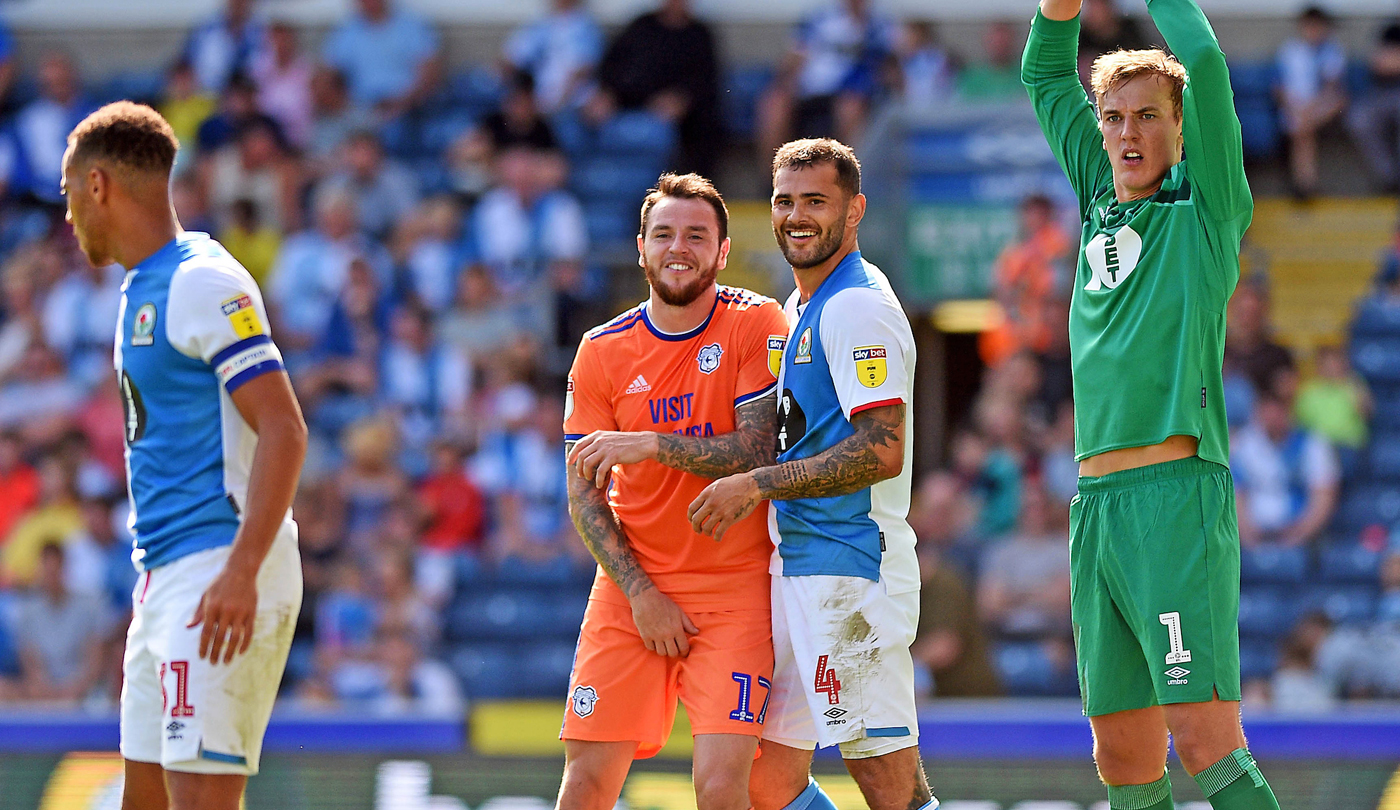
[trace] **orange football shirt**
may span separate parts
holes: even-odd
[[[596,430],[671,432],[702,438],[734,431],[736,406],[773,393],[788,331],[787,319],[777,301],[740,288],[720,286],[713,310],[704,323],[688,333],[667,334],[651,324],[645,303],[584,335],[569,376],[564,425],[567,440],[575,441]],[[689,505],[711,481],[650,461],[613,468],[608,499],[639,562],[658,588],[685,610],[712,611],[767,607],[770,597],[768,566],[772,548],[768,533],[766,501],[753,514],[727,531],[722,541],[694,532],[686,515]],[[627,598],[600,568],[596,576],[591,598],[627,605]]]

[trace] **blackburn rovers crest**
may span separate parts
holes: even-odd
[[[698,367],[701,372],[707,375],[711,374],[718,368],[723,351],[721,345],[717,343],[712,343],[701,348],[697,356]]]

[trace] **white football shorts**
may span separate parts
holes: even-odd
[[[844,759],[872,758],[917,745],[918,730],[914,694],[914,669],[910,649],[918,624],[919,592],[887,594],[883,583],[850,576],[774,576],[772,586],[772,616],[775,659],[772,691],[762,738],[800,750],[839,745]]]
[[[187,627],[204,592],[222,570],[231,552],[231,545],[194,553],[147,572],[138,579],[133,595],[134,616],[127,635],[120,715],[120,750],[125,759],[159,764],[166,770],[191,773],[256,775],[264,735],[284,671],[302,598],[302,575],[295,524],[288,522],[280,531],[257,574],[258,604],[253,639],[247,651],[228,664],[213,664],[199,657],[199,641],[203,626]]]

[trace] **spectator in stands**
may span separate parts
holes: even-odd
[[[24,459],[24,447],[20,435],[12,429],[0,430],[0,538],[9,538],[12,527],[39,502],[41,491],[41,481],[38,473]]]
[[[988,24],[983,37],[983,57],[972,61],[958,73],[956,84],[958,96],[965,101],[1022,101],[1026,92],[1020,78],[1020,55],[1017,29],[1010,21],[1000,20]]]
[[[978,344],[984,362],[994,367],[1019,350],[1028,349],[1038,353],[1046,351],[1056,339],[1052,324],[1044,318],[1050,305],[1063,306],[1072,282],[1073,266],[1069,263],[1077,245],[1062,226],[1053,201],[1044,195],[1032,194],[1020,203],[1020,239],[1003,248],[994,267],[994,294],[1004,316],[1001,326],[982,333]]]
[[[775,149],[792,137],[833,136],[845,143],[858,143],[873,99],[883,90],[881,81],[894,52],[896,28],[891,20],[871,9],[871,0],[841,0],[839,6],[810,16],[798,25],[792,45],[784,58],[774,81],[759,101],[757,115],[759,162],[766,173]]]
[[[42,58],[39,68],[40,96],[22,109],[15,118],[13,125],[22,165],[17,167],[18,177],[25,181],[16,185],[16,190],[26,192],[35,200],[46,205],[60,207],[64,204],[59,189],[63,155],[67,145],[67,133],[95,107],[83,94],[76,68],[68,55],[50,51]]]
[[[1383,190],[1389,193],[1400,191],[1400,21],[1391,21],[1382,30],[1377,47],[1368,58],[1369,86],[1366,95],[1353,99],[1348,116],[1348,124],[1354,139]]]
[[[131,608],[131,594],[139,576],[131,562],[132,543],[130,535],[117,529],[117,509],[124,517],[127,505],[124,494],[104,493],[85,496],[80,501],[83,528],[70,537],[64,548],[67,554],[66,583],[70,591],[97,596],[119,615],[125,615]]]
[[[218,234],[218,241],[238,260],[261,287],[266,287],[271,269],[279,254],[282,242],[282,235],[276,228],[264,223],[257,202],[248,198],[240,198],[230,205],[227,224]]]
[[[228,0],[225,11],[196,27],[185,44],[182,59],[193,67],[200,86],[203,90],[217,95],[222,92],[235,74],[246,70],[252,57],[263,41],[264,33],[262,24],[253,16],[253,0]]]
[[[14,111],[15,100],[13,92],[16,80],[19,75],[19,67],[15,52],[15,40],[7,24],[0,23],[0,114],[8,115]]]
[[[1015,531],[986,550],[981,561],[977,600],[983,621],[999,636],[1004,638],[1069,640],[1070,636],[1069,561],[1068,523],[1062,507],[1052,506],[1048,496],[1038,481],[1030,481],[1023,487],[1020,513]]]
[[[1270,685],[1271,709],[1281,713],[1306,714],[1323,714],[1335,710],[1337,702],[1334,684],[1317,668],[1317,656],[1331,629],[1331,621],[1323,614],[1315,613],[1304,617],[1281,643],[1279,665],[1272,677]]]
[[[376,276],[388,276],[387,256],[359,232],[355,199],[346,191],[331,191],[315,196],[315,228],[289,237],[285,242],[271,273],[268,296],[275,306],[279,345],[289,361],[289,366],[294,372],[301,359],[297,355],[312,348],[326,332],[334,307],[349,276],[350,264],[357,259],[365,259],[375,270]]]
[[[470,266],[457,276],[457,289],[453,308],[444,314],[438,324],[439,331],[445,341],[456,346],[470,357],[479,358],[488,357],[518,339],[524,331],[507,309],[499,305],[500,296],[490,275],[481,266]]]
[[[419,196],[417,181],[413,174],[401,165],[387,158],[379,137],[371,130],[361,130],[351,134],[341,148],[342,152],[339,169],[323,182],[324,190],[351,195],[356,200],[359,229],[375,240],[383,240],[388,237],[395,224],[417,204]]]
[[[1334,449],[1321,436],[1299,427],[1293,418],[1293,401],[1267,390],[1258,397],[1254,418],[1232,439],[1231,468],[1235,483],[1240,533],[1243,544],[1278,543],[1289,547],[1309,543],[1326,527],[1336,506],[1340,485],[1340,470]]]
[[[386,623],[376,635],[376,659],[382,681],[379,690],[369,698],[371,711],[378,714],[395,715],[406,713],[456,719],[462,717],[465,702],[456,676],[445,663],[423,656],[423,646],[415,640],[409,628]]]
[[[452,594],[458,559],[464,557],[476,560],[481,557],[488,505],[480,489],[466,474],[467,449],[460,438],[447,437],[435,439],[432,450],[432,468],[416,488],[415,495],[422,522],[417,559],[416,580],[425,597],[437,604],[445,604]]]
[[[323,60],[346,76],[350,96],[356,104],[375,109],[383,119],[389,120],[417,107],[433,92],[441,78],[442,63],[437,35],[425,20],[399,7],[391,7],[391,0],[357,0],[357,13],[332,31],[324,43]]]
[[[202,185],[192,172],[185,175],[172,178],[172,202],[182,227],[186,230],[208,233],[217,233],[219,229],[213,221],[208,210],[208,202]]]
[[[82,406],[87,388],[69,376],[60,356],[42,342],[34,342],[27,347],[15,372],[0,388],[0,427],[18,427],[27,438],[38,443],[58,437]]]
[[[582,547],[567,517],[566,469],[562,452],[562,433],[549,427],[560,423],[557,412],[549,410],[547,419],[540,399],[527,385],[516,383],[497,391],[492,399],[493,425],[482,434],[479,450],[470,465],[472,478],[495,503],[495,527],[490,543],[492,555],[498,559],[513,559],[527,563],[548,564],[576,554]]]
[[[1087,85],[1094,60],[1107,53],[1118,50],[1136,50],[1155,47],[1154,41],[1145,34],[1138,21],[1120,11],[1115,0],[1085,0],[1080,14],[1081,28],[1078,46],[1078,64],[1081,81]]]
[[[373,270],[362,258],[351,259],[344,286],[332,307],[325,328],[310,356],[301,360],[302,371],[295,376],[303,406],[309,413],[308,423],[327,438],[335,436],[352,423],[370,416],[376,411],[381,390],[378,373],[392,302],[384,294]]]
[[[1298,394],[1295,411],[1300,426],[1321,436],[1339,448],[1354,451],[1361,449],[1368,437],[1368,422],[1373,408],[1366,382],[1351,369],[1344,351],[1339,346],[1323,346],[1317,350],[1315,358],[1316,375],[1304,383]]]
[[[438,196],[425,201],[408,216],[399,221],[394,240],[395,260],[401,270],[402,282],[415,300],[436,316],[440,316],[451,307],[457,292],[459,270],[464,259],[461,249],[460,228],[462,214],[452,197]]]
[[[968,426],[955,431],[952,443],[953,472],[960,482],[962,490],[976,505],[975,536],[983,540],[1005,533],[1013,527],[1020,509],[1021,487],[1021,469],[1015,457],[1002,448],[994,448],[979,430]]]
[[[945,557],[943,550],[956,546],[969,518],[967,504],[959,496],[956,483],[946,474],[939,473],[927,477],[920,485],[910,515],[910,521],[918,536],[917,548],[922,582],[918,630],[911,651],[915,661],[916,683],[920,696],[957,697],[993,696],[1000,692],[997,675],[988,658],[985,636],[972,593],[963,576]]]
[[[268,122],[253,122],[244,127],[238,134],[232,144],[204,156],[199,165],[199,176],[205,188],[215,222],[226,228],[232,221],[232,208],[239,200],[252,200],[256,205],[260,220],[281,234],[298,230],[300,219],[300,194],[302,179],[298,164],[285,150],[276,129]]]
[[[32,344],[41,340],[43,330],[38,302],[42,287],[61,270],[60,260],[54,251],[47,250],[47,244],[35,240],[16,250],[5,263],[2,275],[4,300],[3,317],[0,321],[0,390],[19,372],[26,353]]]
[[[182,147],[177,154],[177,174],[181,174],[192,165],[190,158],[195,153],[198,144],[197,135],[203,123],[213,115],[219,107],[218,96],[201,88],[193,64],[183,59],[175,63],[167,74],[163,98],[157,109],[170,124]]]
[[[0,548],[0,582],[13,586],[24,587],[34,583],[40,573],[41,551],[48,542],[65,543],[83,529],[82,517],[78,504],[73,471],[65,466],[55,454],[42,457],[37,466],[40,479],[40,496],[35,507],[18,520]]]
[[[494,155],[514,147],[521,147],[539,150],[553,150],[559,147],[554,131],[542,111],[536,96],[535,81],[530,74],[522,70],[515,70],[510,73],[506,83],[506,91],[499,108],[488,114],[483,120],[477,136],[484,137],[490,154]]]
[[[445,343],[434,335],[432,313],[420,305],[405,303],[399,306],[392,317],[388,339],[381,354],[379,372],[383,403],[397,415],[405,451],[417,461],[410,470],[421,475],[428,465],[427,452],[435,434],[461,435],[469,430],[469,401],[473,382],[470,359],[455,346]]]
[[[1232,384],[1244,384],[1249,387],[1243,394],[1243,402],[1250,402],[1255,395],[1270,390],[1280,374],[1294,370],[1296,366],[1290,351],[1273,339],[1268,287],[1254,279],[1245,279],[1238,284],[1227,309],[1227,334],[1225,351],[1226,393],[1227,409],[1232,402],[1230,388]],[[1247,412],[1239,415],[1246,422],[1249,417]],[[1237,424],[1235,415],[1231,413],[1232,424]]]
[[[527,73],[533,78],[535,97],[541,110],[551,114],[581,104],[603,50],[602,31],[586,9],[584,0],[552,0],[550,12],[543,18],[514,31],[503,46],[503,61],[509,70]]]
[[[298,149],[305,149],[310,142],[312,125],[312,100],[311,85],[314,68],[312,62],[299,48],[297,33],[289,22],[277,21],[268,26],[266,38],[250,61],[248,71],[258,88],[257,97],[259,108],[278,122],[290,145]]]
[[[1040,469],[1043,482],[1048,494],[1057,502],[1068,502],[1077,494],[1078,478],[1078,463],[1075,456],[1073,400],[1065,399],[1060,402],[1054,413],[1054,417],[1041,438],[1040,453]]]
[[[375,593],[379,616],[377,626],[401,627],[408,631],[416,644],[428,649],[440,640],[442,632],[441,616],[437,608],[422,596],[415,587],[414,560],[409,549],[393,547],[380,549],[373,562]]]
[[[901,26],[896,45],[900,94],[904,103],[914,108],[926,109],[945,102],[953,95],[956,69],[951,56],[940,44],[935,24],[928,20],[910,20]]]
[[[343,446],[346,464],[338,476],[339,491],[345,502],[346,516],[345,531],[352,544],[364,546],[381,525],[394,504],[407,499],[411,492],[408,480],[396,462],[398,438],[398,431],[393,418],[375,414],[354,424],[344,433]]]
[[[1321,6],[1308,6],[1298,18],[1298,36],[1284,43],[1277,54],[1279,81],[1276,91],[1281,110],[1284,128],[1289,138],[1290,175],[1294,194],[1305,197],[1316,193],[1318,184],[1317,145],[1318,131],[1342,114],[1346,104],[1345,76],[1347,55],[1336,38],[1332,18]]]
[[[503,152],[497,161],[499,184],[483,196],[472,215],[471,234],[474,258],[488,271],[506,306],[512,308],[519,323],[529,325],[551,343],[558,340],[559,304],[582,285],[583,260],[589,245],[581,205],[575,197],[561,187],[564,174],[563,158],[559,154],[516,147]]]
[[[112,623],[111,611],[104,601],[92,595],[72,593],[65,584],[65,551],[59,542],[48,542],[40,550],[36,588],[21,605],[14,629],[21,663],[23,692],[27,699],[39,701],[79,702],[88,696],[102,680],[106,641]]]
[[[307,151],[312,173],[319,174],[328,170],[334,156],[351,133],[369,128],[373,125],[373,117],[367,108],[355,104],[350,97],[345,74],[332,68],[322,66],[313,73],[310,84],[311,118]]]
[[[285,146],[285,138],[277,121],[264,113],[258,108],[256,86],[246,74],[240,73],[232,77],[220,98],[218,110],[214,114],[207,117],[199,127],[195,138],[198,154],[202,159],[236,142],[243,133],[254,127],[265,127],[274,133],[279,148]]]
[[[660,118],[677,123],[681,150],[671,168],[679,172],[696,172],[712,177],[723,148],[725,134],[719,103],[720,68],[715,38],[709,26],[694,16],[689,0],[662,0],[658,9],[635,18],[613,39],[598,68],[598,93],[591,105],[597,105],[597,114],[613,109],[634,110],[644,108]]]
[[[1337,628],[1321,644],[1317,651],[1317,666],[1341,694],[1355,698],[1400,698],[1400,547],[1392,547],[1382,558],[1378,575],[1381,593],[1376,614],[1371,620]]]
[[[102,268],[94,268],[86,261],[72,257],[67,273],[55,283],[49,292],[43,307],[44,342],[62,357],[71,378],[85,388],[89,388],[107,379],[112,373],[113,329],[120,303],[120,290],[125,270],[115,263]]]

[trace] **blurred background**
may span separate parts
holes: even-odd
[[[930,777],[949,810],[1070,810],[1101,802],[1076,693],[1069,615],[1068,501],[1076,487],[1066,321],[1079,230],[1072,197],[1031,114],[1018,69],[1033,0],[771,0],[521,0],[4,0],[0,28],[0,808],[117,807],[116,707],[132,583],[119,399],[110,366],[121,268],[89,269],[64,223],[57,181],[68,129],[102,103],[127,97],[157,106],[181,137],[173,194],[183,226],[218,237],[259,281],[313,437],[297,505],[306,600],[250,808],[538,808],[553,800],[563,759],[557,728],[593,564],[567,518],[561,418],[565,374],[581,333],[646,296],[635,248],[639,201],[661,171],[699,171],[714,178],[731,205],[734,252],[721,280],[783,298],[793,287],[768,225],[769,156],[790,137],[832,135],[857,146],[871,203],[861,248],[892,277],[919,340],[913,511],[925,584],[916,657]],[[1289,808],[1400,808],[1400,423],[1400,7],[1395,0],[1336,0],[1318,8],[1274,0],[1202,0],[1229,58],[1256,207],[1229,316],[1225,379],[1244,549],[1240,624],[1247,732]],[[1081,72],[1103,51],[1162,44],[1140,1],[1084,0]],[[636,770],[623,798],[630,808],[692,808],[684,718],[670,748]],[[842,810],[863,806],[836,759],[817,760]],[[1178,799],[1201,798],[1179,773]]]

